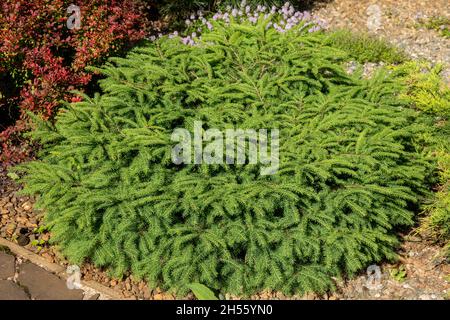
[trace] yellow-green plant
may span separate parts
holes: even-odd
[[[450,236],[450,153],[447,151],[441,151],[436,154],[438,159],[438,166],[440,173],[440,184],[438,192],[435,195],[435,201],[426,208],[426,210],[429,214],[426,218],[423,228],[431,232],[436,239],[447,242],[447,246],[450,250],[450,242],[449,244]]]
[[[448,122],[450,115],[450,88],[443,79],[442,75],[443,65],[432,66],[426,62],[409,62],[395,68],[395,72],[403,79],[405,87],[402,97],[410,103],[416,108],[423,111],[430,116],[433,128],[421,138],[428,147],[429,152],[436,160],[438,165],[439,177],[437,191],[432,202],[424,209],[427,215],[420,230],[426,230],[432,234],[437,240],[447,242],[447,248],[450,248],[450,134],[450,130]]]
[[[403,78],[405,85],[405,91],[401,95],[417,108],[426,112],[436,113],[437,115],[446,116],[450,116],[450,87],[444,82],[442,77],[443,65],[439,64],[432,66],[427,62],[422,62],[412,61],[403,64],[395,69],[399,76]]]

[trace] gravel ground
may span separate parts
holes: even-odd
[[[330,29],[341,28],[347,28],[356,31],[370,32],[386,39],[392,43],[404,49],[406,53],[415,59],[425,59],[435,63],[444,63],[446,68],[443,74],[444,78],[450,83],[450,39],[444,37],[437,31],[424,28],[418,26],[420,20],[437,16],[450,18],[450,5],[448,0],[381,0],[377,1],[371,0],[337,0],[318,5],[320,6],[312,11],[317,16],[326,21]],[[371,16],[368,12],[368,7],[375,4],[379,6],[381,13],[380,28],[375,30],[369,28],[367,23]]]

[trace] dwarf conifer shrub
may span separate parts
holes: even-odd
[[[280,290],[286,293],[327,290],[333,286],[331,278],[354,273],[372,262],[395,257],[396,228],[413,223],[415,205],[423,193],[428,164],[413,146],[413,135],[422,128],[414,124],[415,113],[396,98],[397,85],[384,71],[369,80],[347,74],[341,64],[342,51],[325,46],[322,32],[308,32],[301,25],[282,33],[267,27],[267,20],[237,24],[232,19],[228,25],[218,22],[193,45],[184,45],[179,37],[163,38],[130,53],[127,58],[115,58],[100,71],[106,76],[101,82],[102,93],[70,105],[59,115],[54,126],[44,123],[39,125],[34,135],[44,146],[40,160],[25,165],[25,192],[39,195],[38,205],[46,210],[46,220],[51,228],[53,241],[72,262],[80,263],[87,259],[100,266],[107,266],[117,277],[130,270],[134,276],[147,278],[151,285],[186,293],[189,283],[199,283],[224,292],[249,294],[264,289]],[[261,164],[174,164],[171,155],[175,142],[170,139],[175,128],[184,128],[193,133],[194,121],[202,121],[202,129],[279,129],[279,169],[272,175],[260,175]]]

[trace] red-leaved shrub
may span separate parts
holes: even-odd
[[[62,101],[76,99],[71,90],[85,90],[92,80],[92,73],[86,71],[85,67],[102,63],[108,56],[119,55],[132,45],[144,37],[148,24],[146,17],[146,1],[142,0],[2,0],[0,7],[0,163],[9,164],[18,162],[25,158],[30,151],[29,144],[21,137],[21,133],[28,130],[27,111],[38,114],[45,119],[52,119]],[[66,23],[70,15],[66,9],[72,4],[79,6],[81,13],[81,28],[69,30]]]

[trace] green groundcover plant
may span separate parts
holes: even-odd
[[[58,116],[54,126],[38,121],[34,136],[43,146],[40,159],[23,166],[26,193],[39,195],[37,205],[46,210],[46,222],[51,228],[53,241],[72,262],[79,263],[88,259],[97,265],[108,267],[116,277],[129,272],[148,281],[151,286],[160,286],[184,295],[192,283],[200,283],[210,288],[232,293],[249,294],[266,289],[279,290],[287,293],[322,292],[333,287],[332,277],[353,274],[372,262],[395,258],[396,229],[412,224],[417,203],[424,194],[429,165],[422,153],[414,147],[414,136],[424,128],[415,123],[416,111],[408,108],[396,97],[399,87],[387,72],[381,71],[370,79],[347,74],[341,64],[346,54],[326,45],[323,33],[308,29],[301,24],[281,32],[267,26],[270,18],[238,23],[231,17],[229,22],[211,21],[213,28],[204,32],[192,45],[184,45],[180,37],[164,37],[132,51],[127,58],[115,58],[100,71],[106,76],[101,82],[102,93],[67,106]],[[260,175],[261,164],[174,164],[170,156],[174,143],[170,138],[175,128],[184,128],[192,132],[195,121],[202,121],[204,131],[209,128],[270,129],[279,129],[279,170],[273,175]]]
[[[363,33],[356,33],[346,29],[330,32],[328,35],[329,44],[334,47],[339,48],[347,52],[352,58],[361,63],[372,62],[384,62],[390,64],[396,64],[404,62],[407,60],[406,54],[401,50],[396,47],[385,40],[369,34]]]
[[[406,100],[415,108],[423,112],[423,117],[428,118],[428,126],[430,130],[421,137],[431,156],[437,160],[438,180],[435,187],[436,191],[432,200],[425,208],[426,216],[423,223],[419,229],[423,231],[428,231],[437,240],[443,243],[447,243],[447,252],[450,257],[450,125],[449,121],[450,113],[450,88],[448,84],[444,82],[442,77],[443,65],[438,65],[432,66],[426,62],[409,62],[394,68],[394,71],[397,75],[404,83],[404,89],[401,95]]]

